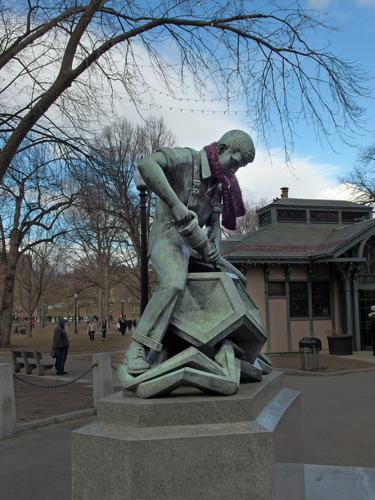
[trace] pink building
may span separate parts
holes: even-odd
[[[288,198],[288,188],[282,188],[281,198],[258,210],[259,227],[257,231],[245,237],[235,236],[223,242],[223,255],[247,275],[249,293],[259,308],[268,334],[266,352],[276,352],[298,351],[298,341],[305,336],[318,337],[322,340],[323,348],[327,348],[327,335],[338,334],[353,335],[353,346],[355,350],[371,349],[368,315],[371,305],[375,305],[375,221],[372,217],[371,207],[347,201]]]

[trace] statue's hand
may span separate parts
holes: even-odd
[[[188,222],[193,219],[196,215],[194,211],[189,210],[184,204],[180,202],[171,208],[171,212],[178,226],[180,226]]]
[[[211,242],[207,242],[207,244],[204,250],[204,254],[203,257],[206,262],[209,262],[213,264],[216,264],[220,258],[220,254],[218,249],[216,245],[215,244]]]

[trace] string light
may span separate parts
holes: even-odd
[[[224,115],[229,114],[227,115],[234,114],[234,115],[241,114],[248,114],[248,110],[242,110],[238,109],[234,110],[226,109],[216,109],[212,110],[208,109],[207,110],[199,108],[181,107],[167,105],[163,105],[146,102],[139,100],[135,101],[130,99],[119,97],[122,102],[124,100],[130,103],[135,104],[141,108],[155,109],[164,109],[172,112],[175,111],[192,113],[199,113],[203,114],[208,113],[214,114],[217,113],[221,113]]]
[[[175,101],[200,103],[200,102],[204,103],[225,102],[229,102],[239,98],[240,96],[239,95],[235,96],[231,96],[226,99],[221,98],[223,97],[211,98],[207,97],[203,98],[198,98],[178,97],[173,96],[173,94],[164,92],[158,89],[157,89],[149,84],[147,84],[148,88],[154,92],[158,94],[175,100]]]

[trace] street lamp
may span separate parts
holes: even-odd
[[[147,215],[146,213],[148,188],[138,170],[136,169],[133,177],[136,185],[139,192],[140,204],[141,232],[141,253],[140,257],[141,293],[141,314],[143,313],[148,301],[148,272],[147,249]]]
[[[42,328],[46,327],[45,326],[45,311],[46,305],[43,301],[42,306]]]
[[[78,298],[78,294],[76,293],[74,293],[74,334],[78,334],[77,316],[77,312]]]

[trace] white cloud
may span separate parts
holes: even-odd
[[[234,114],[222,113],[226,108],[225,102],[204,100],[195,92],[192,82],[186,81],[188,90],[184,89],[184,94],[179,94],[180,100],[167,97],[165,89],[145,65],[144,74],[145,79],[154,90],[152,96],[145,93],[141,107],[145,109],[144,115],[163,116],[167,125],[175,133],[177,145],[192,147],[198,149],[220,138],[222,134],[231,129],[242,129],[250,133],[241,113]],[[312,158],[293,158],[293,172],[286,167],[282,152],[277,150],[270,151],[271,161],[267,152],[258,147],[257,154],[254,164],[240,171],[239,178],[245,197],[255,202],[261,198],[271,199],[280,195],[280,186],[290,186],[290,197],[309,198],[327,198],[348,197],[348,193],[343,193],[342,188],[334,178],[338,173],[338,166],[315,162]],[[91,116],[85,117],[92,132],[99,131],[103,126],[121,118],[126,118],[137,123],[142,123],[141,117],[120,86],[115,85],[116,94],[111,113],[109,99],[103,100],[110,93],[104,82],[95,82],[96,86],[101,86],[99,95],[103,98],[102,102],[104,113],[92,111]],[[147,63],[147,55],[138,47],[137,54],[139,60]],[[60,124],[62,119],[55,107],[49,112]],[[113,59],[120,61],[123,56],[119,50],[113,54]],[[327,0],[314,0],[315,5],[327,3]],[[232,103],[231,109],[240,109],[240,105]],[[217,97],[209,94],[208,98]],[[19,90],[16,85],[15,91]],[[360,0],[363,2],[371,0]]]
[[[292,167],[286,166],[282,150],[272,150],[270,153],[258,146],[254,163],[240,170],[238,176],[244,196],[248,201],[256,203],[260,200],[271,200],[280,195],[280,186],[286,186],[290,187],[290,197],[303,198],[350,199],[350,193],[335,179],[339,176],[341,167],[317,161],[310,157],[292,157]],[[195,101],[183,101],[179,104],[163,96],[154,96],[154,101],[161,105],[161,109],[152,107],[149,112],[157,116],[162,115],[167,125],[173,132],[176,137],[176,144],[180,146],[187,146],[200,150],[205,145],[217,140],[227,131],[233,129],[241,129],[250,132],[240,115],[225,114],[217,112],[222,106],[219,102],[207,103],[202,103],[196,93],[192,90],[183,97]],[[140,121],[139,116],[134,108],[129,108],[128,104],[123,109],[123,114],[118,107],[118,113],[131,120]],[[148,81],[154,86],[158,85],[149,76]],[[189,103],[193,112],[184,111],[185,108],[189,108]],[[203,113],[195,110],[202,107]],[[180,106],[183,110],[175,109]],[[168,109],[171,103],[172,110]],[[257,138],[253,137],[256,144]]]
[[[240,170],[238,177],[244,197],[250,202],[256,203],[260,200],[271,200],[276,197],[280,197],[280,187],[289,186],[289,197],[294,198],[337,199],[350,199],[351,193],[335,180],[339,173],[339,167],[331,164],[319,163],[308,157],[297,157],[293,159],[292,169],[287,167],[281,151],[274,150],[270,152],[271,159],[264,150],[258,149],[254,163]]]

